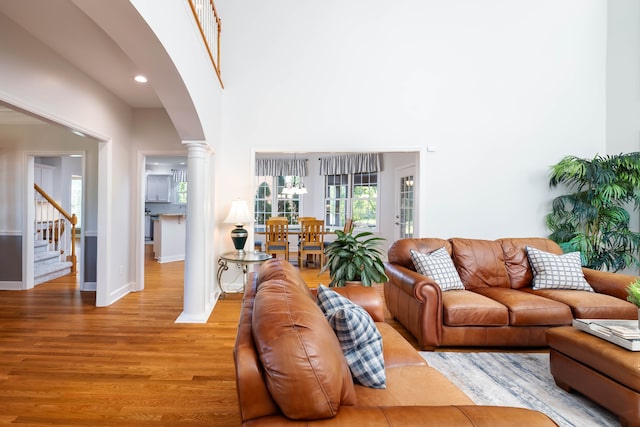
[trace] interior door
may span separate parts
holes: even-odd
[[[411,165],[396,169],[396,187],[395,226],[394,236],[395,240],[413,237],[414,229],[415,201],[415,165]]]

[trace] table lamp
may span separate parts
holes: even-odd
[[[230,211],[224,222],[225,223],[235,224],[236,228],[231,231],[231,237],[235,248],[239,253],[243,252],[248,234],[247,230],[243,228],[243,224],[251,222],[253,218],[248,208],[247,202],[244,200],[234,200],[232,204]]]

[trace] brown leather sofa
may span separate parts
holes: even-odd
[[[426,350],[441,346],[546,347],[545,331],[552,327],[572,324],[573,318],[602,318],[637,319],[637,308],[626,300],[626,286],[637,277],[582,268],[585,278],[595,292],[550,289],[532,290],[533,275],[524,247],[529,246],[558,255],[564,253],[554,241],[542,238],[506,238],[493,241],[473,239],[453,238],[447,240],[436,238],[412,238],[395,241],[388,251],[388,261],[385,265],[389,279],[384,288],[386,304],[393,316],[416,337],[420,347]],[[411,249],[421,253],[429,253],[443,247],[449,253],[466,289],[442,292],[439,286],[430,278],[416,272],[410,254]]]
[[[251,277],[245,293],[234,351],[237,390],[242,426],[307,426],[311,424],[343,426],[492,426],[555,426],[554,422],[542,413],[521,408],[478,406],[441,374],[429,366],[414,348],[394,329],[384,322],[383,301],[376,289],[356,286],[337,289],[340,293],[365,308],[375,322],[382,336],[386,378],[386,389],[369,388],[354,383],[336,336],[297,269],[286,261],[274,259],[266,262]]]

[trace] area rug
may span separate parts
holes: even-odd
[[[466,393],[476,404],[520,407],[534,409],[546,414],[562,427],[586,427],[621,426],[616,416],[578,393],[568,393],[556,386],[549,370],[549,355],[545,353],[502,353],[486,352],[478,353],[456,352],[420,352],[427,363],[442,373],[452,382]]]

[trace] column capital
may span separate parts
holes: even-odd
[[[210,146],[205,141],[199,140],[183,140],[181,143],[187,147],[188,153],[193,153],[197,152],[205,154],[210,154],[212,151]]]

